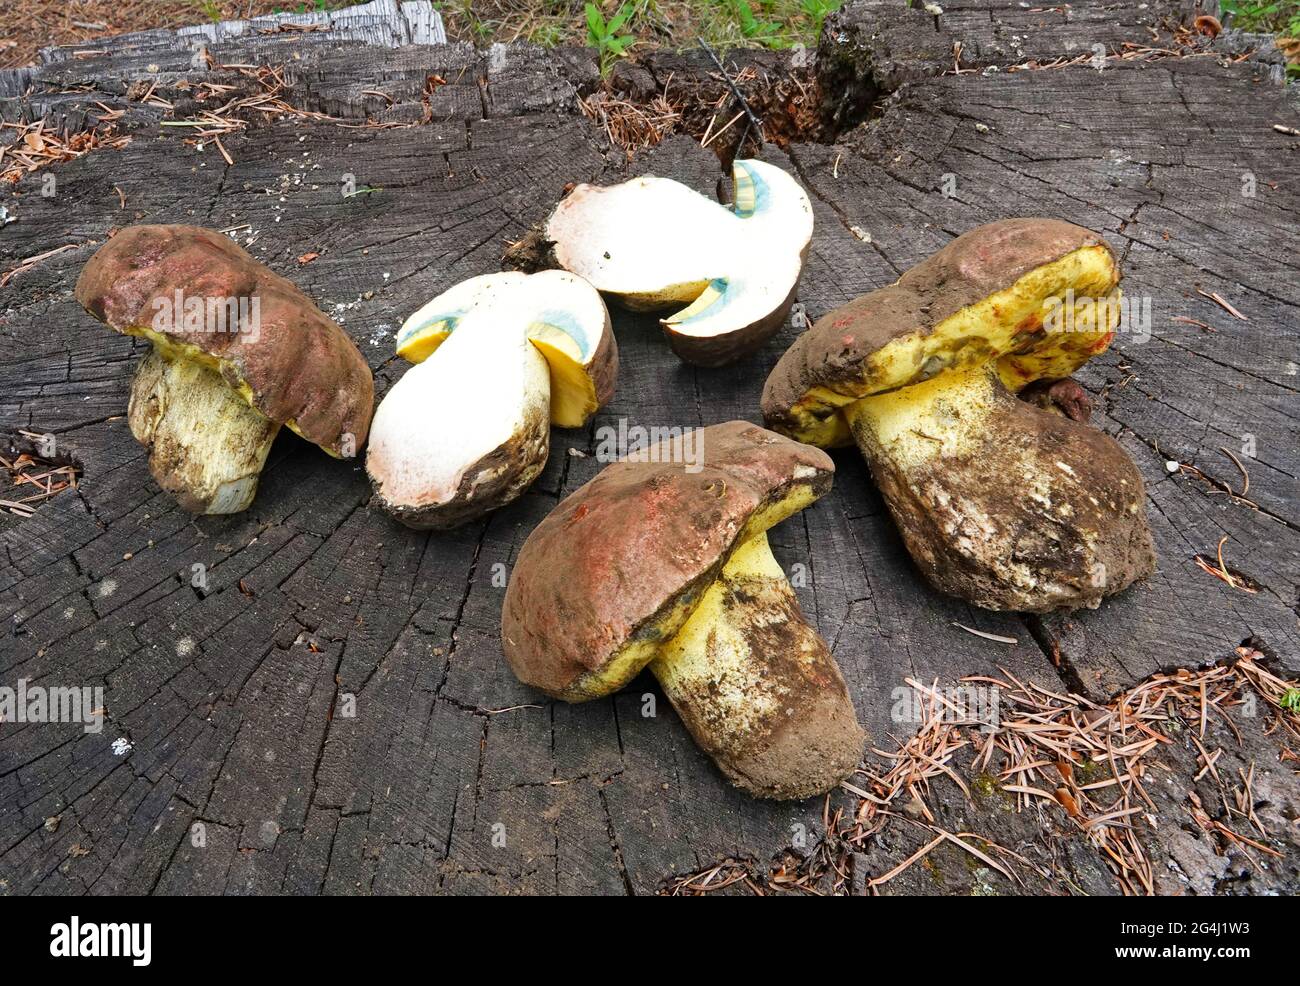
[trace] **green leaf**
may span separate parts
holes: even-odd
[[[746,0],[735,0],[735,9],[738,21],[743,34],[749,36],[755,28],[756,22],[753,12]]]
[[[600,47],[600,42],[604,37],[607,30],[603,15],[600,10],[594,3],[589,2],[584,6],[589,33],[589,39],[594,46]]]
[[[622,27],[632,14],[633,10],[629,5],[625,3],[619,9],[610,20],[607,25],[608,34],[612,34]]]

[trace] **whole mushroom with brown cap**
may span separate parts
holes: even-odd
[[[295,285],[264,267],[225,235],[197,227],[177,225],[140,225],[120,230],[88,260],[74,291],[84,309],[116,331],[150,340],[152,347],[133,376],[127,419],[134,437],[150,451],[150,469],[158,483],[188,511],[202,515],[241,512],[252,502],[267,454],[282,424],[335,457],[352,458],[366,440],[374,404],[373,377],[353,341]]]
[[[843,678],[825,643],[803,618],[792,589],[768,547],[766,530],[812,503],[830,488],[834,466],[825,453],[746,422],[734,421],[697,431],[703,455],[686,456],[683,437],[651,448],[611,465],[560,503],[528,537],[515,563],[503,605],[502,636],[504,653],[519,680],[567,702],[583,701],[616,692],[648,665],[694,738],[732,783],[757,796],[792,800],[826,792],[858,766],[864,742]],[[682,463],[703,460],[697,472]]]
[[[767,379],[762,409],[771,428],[824,448],[855,443],[864,454],[916,564],[937,588],[988,609],[1036,612],[1091,607],[1153,571],[1155,562],[1140,473],[1116,441],[1081,421],[1087,409],[1076,384],[1038,391],[1039,406],[1013,396],[1034,381],[1062,380],[1112,342],[1119,317],[1119,271],[1113,251],[1098,235],[1077,226],[1052,219],[1021,218],[991,223],[962,235],[887,287],[867,294],[824,316],[787,351]]]

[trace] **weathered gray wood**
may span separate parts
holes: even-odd
[[[334,42],[355,42],[371,46],[390,47],[443,44],[448,40],[440,16],[429,0],[371,0],[367,3],[333,9],[266,15],[251,19],[203,23],[174,30],[151,30],[118,36],[108,41],[101,39],[45,49],[41,58],[46,65],[81,58],[87,54],[107,50],[117,55],[138,55],[153,51],[166,57],[180,47],[195,52],[212,44],[237,40],[263,46],[263,54],[272,54],[274,47],[310,31],[313,43]]]
[[[503,248],[540,220],[570,181],[611,182],[650,168],[712,193],[724,179],[713,153],[680,136],[630,164],[575,107],[595,79],[592,53],[421,45],[391,16],[362,40],[319,33],[210,39],[198,64],[190,41],[155,34],[85,59],[52,52],[42,69],[0,79],[4,119],[85,120],[97,101],[120,109],[132,143],[56,167],[57,195],[41,197],[38,174],[3,192],[13,222],[0,233],[0,271],[57,246],[75,243],[0,288],[0,430],[52,432],[85,479],[25,520],[0,514],[0,683],[104,685],[108,722],[97,736],[72,725],[0,724],[0,890],[7,892],[652,892],[671,878],[730,856],[765,871],[803,825],[817,841],[823,804],[760,804],[729,789],[662,701],[657,718],[640,715],[648,675],[613,699],[575,707],[546,701],[515,682],[499,653],[500,581],[528,533],[558,499],[596,474],[594,428],[604,425],[702,425],[737,417],[755,420],[766,371],[802,327],[792,323],[752,359],[712,372],[680,365],[651,318],[615,314],[623,365],[616,397],[586,432],[555,432],[547,470],[527,496],[480,524],[443,535],[409,532],[371,509],[364,474],[284,435],[276,444],[254,507],[239,517],[191,519],[157,489],[123,419],[129,377],[143,346],[103,330],[70,297],[81,264],[114,227],[149,220],[232,228],[259,258],[297,282],[352,334],[385,390],[404,370],[392,354],[393,332],[412,309],[461,278],[497,268]],[[1263,59],[1223,65],[1214,54],[1018,72],[948,74],[932,18],[901,5],[856,5],[830,21],[817,63],[833,112],[847,63],[872,91],[839,125],[871,118],[832,145],[801,143],[765,152],[812,192],[818,225],[799,298],[810,318],[892,279],[963,229],[1011,214],[1059,215],[1104,232],[1124,255],[1128,296],[1153,300],[1152,339],[1125,338],[1083,374],[1103,426],[1124,442],[1146,474],[1161,566],[1156,577],[1092,612],[1036,621],[972,610],[921,585],[859,456],[840,451],[832,496],[772,533],[778,560],[810,570],[800,602],[834,649],[874,748],[891,749],[908,729],[890,716],[902,679],[947,682],[1004,668],[1023,680],[1103,698],[1159,669],[1214,662],[1250,637],[1291,677],[1300,674],[1296,334],[1299,295],[1294,167],[1300,112]],[[1062,814],[1011,813],[999,797],[968,801],[953,787],[935,787],[938,825],[983,834],[1031,859],[1018,886],[947,848],[882,887],[885,892],[1117,892],[1103,861]],[[1256,871],[1185,833],[1183,788],[1156,791],[1162,828],[1150,837],[1162,892],[1296,890],[1296,778],[1255,723],[1236,740],[1211,732],[1227,773],[1255,762],[1284,858]],[[1073,4],[1074,22],[1045,31],[1015,4],[966,3],[940,17],[940,28],[1003,69],[1026,59],[1007,39],[1023,23],[1036,60],[1147,39],[1188,9]],[[260,91],[233,63],[285,64],[285,102],[339,119],[249,116],[249,129],[222,138],[235,163],[185,144],[131,86],[154,78],[168,100],[203,79]],[[899,822],[854,854],[856,884],[889,871],[930,838]],[[1226,559],[1265,587],[1253,595],[1229,588],[1194,565],[1227,533]],[[1223,445],[1249,466],[1254,510],[1163,464],[1173,458],[1238,491],[1241,480]],[[1199,770],[1189,743],[1166,754],[1181,778]],[[953,622],[1019,639],[1009,646],[968,635]],[[1216,292],[1251,320],[1240,322],[1194,289]],[[345,175],[381,191],[344,199]],[[191,586],[192,565],[207,566],[207,589]],[[889,47],[858,44],[885,25]],[[1253,200],[1240,195],[1245,172],[1258,179]],[[1244,433],[1255,435],[1255,458],[1240,456]]]

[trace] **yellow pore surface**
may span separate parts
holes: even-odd
[[[941,322],[928,334],[919,330],[894,340],[863,361],[859,376],[831,387],[813,387],[795,407],[796,412],[821,407],[842,408],[863,397],[919,384],[942,373],[957,373],[977,366],[993,364],[1008,390],[1017,392],[1034,379],[1061,379],[1108,346],[1119,317],[1117,273],[1111,253],[1103,246],[1087,246],[1025,274],[1012,285],[962,309]],[[845,417],[837,414],[818,422],[810,414],[805,416],[806,428],[794,437],[826,447],[849,444],[852,439]],[[1063,310],[1070,290],[1073,298],[1068,310]],[[1054,331],[1051,321],[1067,327]]]
[[[582,701],[609,694],[621,688],[662,652],[672,646],[672,639],[683,627],[706,596],[708,585],[686,589],[672,600],[653,621],[637,629],[634,639],[625,644],[608,662],[575,681],[562,697],[569,701]],[[757,537],[761,539],[763,550],[767,551],[765,530],[809,506],[816,498],[811,485],[807,483],[796,483],[787,490],[784,495],[761,508],[751,515],[737,540],[733,556]]]

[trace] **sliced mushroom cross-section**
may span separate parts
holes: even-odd
[[[545,271],[532,275],[510,272],[479,276],[462,282],[425,305],[408,319],[398,334],[397,353],[416,363],[388,392],[376,413],[366,465],[383,509],[413,528],[449,528],[465,523],[513,500],[536,479],[548,457],[550,424],[579,428],[612,396],[617,370],[617,348],[603,301],[593,287],[566,271]]]
[[[679,309],[661,320],[670,344],[681,360],[703,366],[717,366],[756,351],[780,326],[792,305],[813,227],[813,215],[807,195],[792,177],[778,167],[754,160],[737,160],[733,165],[735,202],[730,210],[675,181],[649,175],[607,188],[581,184],[560,202],[546,225],[545,237],[554,243],[555,261],[631,309],[646,310]]]

